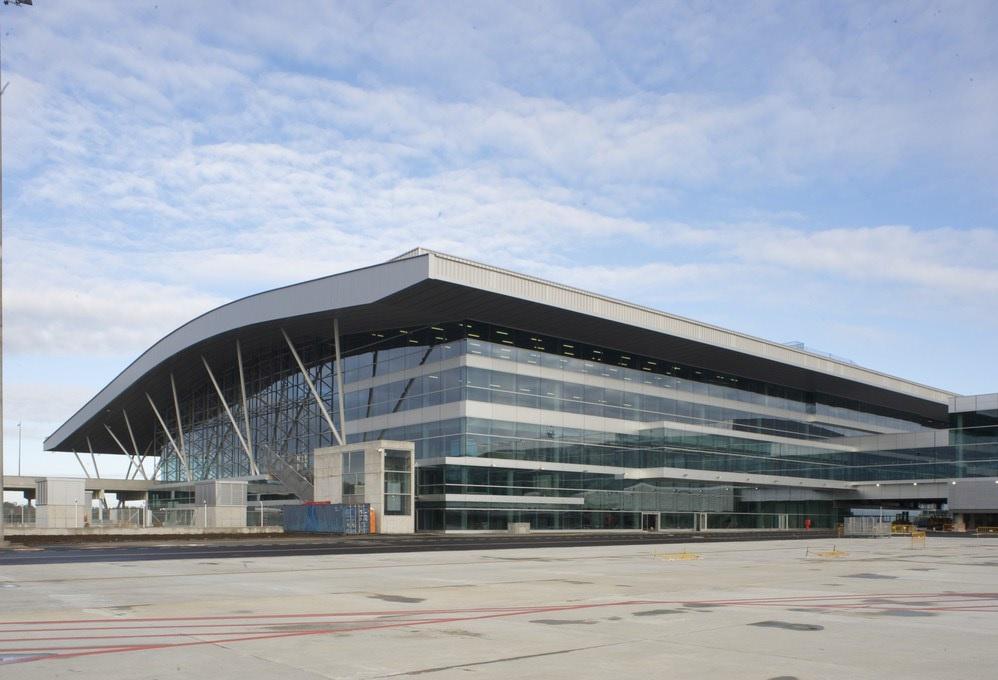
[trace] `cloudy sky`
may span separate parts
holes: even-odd
[[[71,455],[40,453],[42,440],[152,342],[202,311],[248,293],[376,262],[420,245],[553,279],[780,342],[798,340],[866,366],[965,394],[998,391],[998,6],[991,2],[811,3],[524,2],[120,2],[37,0],[31,8],[2,7],[4,102],[5,469],[16,471],[18,420],[23,423],[24,472],[78,472]],[[114,470],[119,457],[106,457],[101,472]]]

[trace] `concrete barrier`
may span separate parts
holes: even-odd
[[[15,537],[22,536],[26,537],[35,536],[127,536],[136,537],[165,535],[178,536],[263,534],[274,533],[281,533],[285,530],[278,526],[252,527],[153,527],[145,528],[102,526],[91,526],[84,528],[9,528],[4,531],[8,536]]]

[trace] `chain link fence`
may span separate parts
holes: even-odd
[[[247,506],[247,527],[278,527],[283,526],[282,519],[282,506]]]

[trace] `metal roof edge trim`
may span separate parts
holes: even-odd
[[[68,436],[152,370],[179,353],[209,339],[245,326],[374,302],[428,278],[429,258],[425,253],[399,260],[393,260],[252,294],[224,304],[195,317],[164,336],[143,352],[43,441],[43,449],[48,450]],[[340,303],[334,306],[332,300],[338,293],[344,295]],[[385,275],[384,268],[399,270],[393,277]],[[337,291],[338,286],[347,290]]]
[[[420,249],[431,256],[430,277],[441,281],[476,288],[538,303],[556,306],[575,312],[606,319],[657,332],[675,336],[790,365],[858,382],[926,400],[944,404],[957,395],[949,391],[908,380],[878,371],[749,335],[584,290],[443,253]]]

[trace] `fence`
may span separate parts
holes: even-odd
[[[151,511],[149,525],[153,527],[192,527],[196,526],[196,513],[194,508],[164,507]]]
[[[89,521],[90,526],[98,526],[128,528],[140,527],[144,526],[145,512],[143,508],[124,507],[120,508],[107,508],[100,507],[91,509],[91,515]]]
[[[891,536],[891,522],[882,521],[879,517],[862,516],[860,517],[847,517],[844,521],[844,528],[843,532],[845,536]]]
[[[3,507],[3,516],[5,525],[11,527],[34,527],[36,520],[35,512],[36,512],[35,506],[21,505],[16,507],[8,506]]]
[[[247,520],[246,522],[248,527],[272,527],[283,526],[283,519],[282,506],[278,507],[268,506],[247,506]]]
[[[659,514],[658,530],[689,531],[785,530],[791,529],[791,517],[785,514],[763,513],[707,512],[665,512]]]

